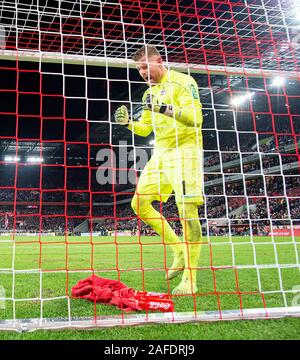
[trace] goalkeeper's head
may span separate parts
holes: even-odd
[[[137,68],[141,76],[147,83],[152,85],[160,82],[161,79],[167,70],[163,64],[163,61],[161,56],[157,49],[153,46],[148,45],[141,48],[134,54],[132,58],[136,63]]]

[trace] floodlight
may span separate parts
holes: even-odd
[[[39,157],[31,156],[33,157],[28,157],[27,160],[27,162],[32,163],[40,163],[44,161],[44,159]]]
[[[248,93],[234,97],[231,102],[232,105],[236,107],[242,104],[249,99],[253,98],[254,92],[248,92]]]
[[[281,76],[275,76],[277,77],[273,78],[273,80],[271,84],[272,86],[279,87],[283,86],[285,82],[285,79]]]
[[[9,162],[18,162],[20,161],[20,157],[10,155],[6,155],[4,158],[4,161]]]

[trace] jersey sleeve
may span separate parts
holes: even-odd
[[[200,127],[202,123],[203,119],[202,114],[202,105],[200,101],[197,83],[192,77],[188,76],[183,80],[185,81],[176,82],[175,95],[178,101],[179,105],[176,109],[176,120],[188,126],[193,126]]]
[[[128,129],[132,131],[137,135],[146,137],[147,136],[153,131],[152,122],[152,115],[151,111],[147,109],[143,109],[140,120],[138,121],[133,121],[128,125]],[[143,98],[143,104],[147,93],[147,92],[145,92]]]

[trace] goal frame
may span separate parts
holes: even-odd
[[[62,319],[58,318],[50,319],[39,318],[25,319],[16,319],[0,321],[0,330],[24,332],[42,329],[62,329],[75,328],[90,329],[102,327],[108,327],[132,325],[160,324],[165,323],[178,323],[212,321],[226,320],[225,321],[248,319],[275,319],[285,317],[300,317],[300,306],[291,306],[289,307],[259,308],[249,309],[210,311],[178,312],[170,313],[122,314],[118,316],[102,316],[79,318],[73,318],[71,317]],[[134,68],[134,62],[130,60],[111,58],[101,58],[93,56],[88,56],[70,55],[59,53],[52,53],[22,50],[8,50],[0,49],[0,59],[7,60],[27,61],[57,63],[73,64],[89,66],[107,66],[125,68]],[[237,76],[264,77],[268,78],[278,75],[291,79],[299,79],[299,73],[295,72],[280,71],[263,69],[240,68],[221,66],[202,65],[196,64],[167,63],[166,67],[181,71],[187,71],[193,73],[215,74],[224,75]],[[66,297],[67,301],[70,308],[70,297]],[[294,290],[296,294],[300,290]]]

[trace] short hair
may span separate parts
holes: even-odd
[[[138,61],[143,57],[146,55],[148,57],[152,56],[153,55],[161,56],[159,52],[156,48],[156,47],[150,45],[146,45],[137,50],[132,57],[133,62],[134,61]]]

